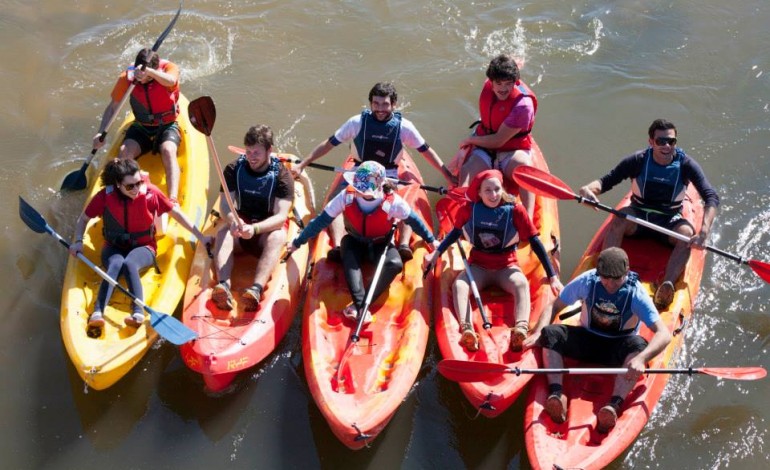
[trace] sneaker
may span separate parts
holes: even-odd
[[[521,352],[523,349],[523,342],[527,337],[529,330],[529,326],[527,321],[517,321],[515,327],[511,329],[510,346],[510,350],[513,352]]]
[[[145,318],[143,313],[137,312],[124,318],[124,322],[127,326],[131,327],[138,328],[143,324]]]
[[[673,300],[675,292],[674,284],[670,281],[666,281],[657,288],[654,297],[654,303],[656,307],[660,310],[664,310],[669,307]]]
[[[410,248],[408,244],[400,244],[398,248],[398,252],[401,258],[402,262],[406,263],[408,261],[412,260],[414,256],[413,253],[412,249]]]
[[[104,326],[105,322],[103,315],[101,311],[94,311],[90,316],[88,320],[88,328],[100,328]]]
[[[479,336],[473,329],[472,325],[468,323],[462,323],[462,335],[459,344],[461,345],[469,351],[472,352],[478,351],[479,347]]]
[[[327,260],[331,262],[337,263],[341,263],[342,258],[341,257],[341,248],[338,246],[331,248],[327,254]]]
[[[220,282],[213,288],[211,298],[216,307],[221,310],[225,310],[229,311],[233,309],[234,305],[234,299],[228,286],[224,283]]]
[[[545,410],[555,424],[565,423],[567,416],[567,397],[563,394],[553,394],[548,397],[545,406]]]
[[[618,417],[618,411],[613,404],[607,404],[598,411],[597,416],[597,425],[596,429],[598,433],[606,434],[616,425]]]
[[[254,285],[245,290],[242,296],[245,311],[256,311],[259,305],[261,299],[263,287],[258,284],[254,284]]]

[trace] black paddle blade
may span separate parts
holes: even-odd
[[[48,225],[44,218],[30,205],[19,195],[19,216],[30,229],[37,233],[44,233],[48,231],[47,229]]]
[[[189,103],[188,108],[189,119],[195,129],[207,136],[211,136],[211,132],[213,129],[216,118],[216,109],[213,100],[210,96],[202,96]]]
[[[79,170],[71,172],[67,175],[63,181],[61,186],[61,190],[70,190],[75,191],[82,190],[86,188],[88,183],[86,176],[86,171],[88,167],[88,163],[85,163]]]
[[[158,52],[157,51],[164,40],[171,31],[180,15],[182,8],[183,0],[180,0],[179,7],[174,17],[170,23],[167,27],[158,38],[155,43],[152,47],[152,51]]]

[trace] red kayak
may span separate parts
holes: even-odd
[[[497,288],[481,291],[481,298],[492,326],[488,330],[483,329],[481,316],[475,301],[471,300],[474,329],[480,335],[479,350],[471,353],[459,344],[461,334],[452,299],[452,286],[457,275],[464,271],[464,264],[459,249],[454,244],[442,255],[442,263],[436,267],[438,287],[435,292],[436,332],[439,347],[443,358],[504,364],[522,368],[537,368],[539,363],[539,356],[530,351],[516,353],[509,351],[510,329],[515,325],[514,310],[515,300],[511,295]],[[462,391],[479,413],[490,418],[497,416],[507,409],[517,398],[531,378],[531,375],[503,375],[483,382],[468,382],[459,384]],[[531,303],[530,325],[534,326],[543,310],[551,304],[553,298],[544,269],[528,243],[520,243],[517,255],[520,265],[529,282]],[[558,273],[559,267],[558,247],[559,227],[557,201],[552,198],[536,197],[534,221],[546,250],[552,254],[552,262]],[[545,171],[548,167],[539,147],[534,142],[533,149],[534,166]],[[466,255],[470,250],[470,244],[462,240]],[[443,219],[440,202],[437,208],[439,220]],[[513,187],[508,190],[517,194],[519,188]]]
[[[422,241],[411,240],[415,258],[405,263],[403,271],[394,281],[387,292],[373,302],[371,310],[374,319],[361,330],[360,339],[352,348],[352,353],[344,362],[343,371],[337,371],[357,324],[342,316],[342,310],[351,301],[341,264],[327,261],[327,254],[331,246],[325,230],[319,235],[311,257],[313,268],[303,312],[303,358],[306,377],[311,394],[333,432],[341,442],[351,449],[361,449],[376,437],[390,420],[413,386],[422,363],[429,334],[429,319],[431,292],[430,282],[423,280],[421,268],[427,249]],[[430,206],[425,191],[415,184],[398,187],[398,192],[425,221],[432,230]],[[399,167],[399,179],[422,181],[419,171],[408,154],[403,151]],[[374,269],[364,269],[364,279],[368,287]],[[349,157],[344,168],[351,168],[355,162]],[[342,177],[338,174],[330,188],[335,187]]]
[[[261,361],[274,350],[291,325],[298,307],[308,266],[309,247],[306,245],[278,264],[263,291],[263,297],[256,312],[246,312],[240,303],[240,293],[252,285],[256,258],[247,254],[236,254],[231,279],[232,290],[235,301],[234,312],[238,313],[237,318],[230,320],[231,312],[218,309],[211,299],[211,291],[218,281],[215,277],[214,260],[208,257],[205,247],[198,246],[188,281],[184,299],[183,322],[199,335],[197,339],[180,347],[183,360],[189,368],[202,375],[207,389],[216,392],[226,389],[232,382],[238,372],[248,369]],[[295,198],[288,225],[288,240],[292,240],[312,215],[312,189],[309,179],[305,177],[295,183]],[[213,210],[203,230],[206,235],[214,235],[227,223]],[[278,157],[287,157],[294,160],[295,156],[282,154]],[[218,199],[213,208],[220,207]]]
[[[619,456],[632,444],[646,424],[670,377],[668,374],[650,374],[642,377],[625,400],[616,425],[607,435],[596,432],[596,412],[610,400],[615,375],[565,375],[564,380],[564,393],[569,399],[567,421],[562,424],[555,424],[543,409],[548,395],[546,379],[542,375],[535,380],[528,396],[524,419],[526,448],[532,467],[536,469],[572,468],[591,469],[603,468]],[[682,277],[677,281],[674,301],[666,311],[660,312],[662,319],[674,336],[668,347],[648,364],[649,368],[667,368],[676,357],[683,340],[683,330],[690,318],[700,286],[706,251],[694,249]],[[663,276],[672,248],[654,240],[625,239],[622,248],[628,253],[631,270],[640,274],[640,280],[652,296]],[[586,250],[573,276],[594,268],[610,219],[608,218],[596,234]],[[703,206],[697,191],[690,184],[684,210],[691,212],[697,233],[702,220]],[[591,365],[565,359],[565,367],[596,367]],[[649,340],[653,335],[643,324],[640,333]],[[579,315],[574,315],[563,322],[577,325]],[[629,205],[630,193],[617,207]]]

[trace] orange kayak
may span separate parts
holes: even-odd
[[[611,398],[615,375],[565,375],[564,380],[564,393],[569,399],[567,421],[557,426],[543,409],[549,393],[544,375],[535,380],[528,396],[524,419],[526,448],[532,467],[538,469],[567,468],[596,469],[603,468],[619,456],[632,444],[646,424],[670,377],[668,374],[649,374],[640,379],[625,400],[616,426],[607,435],[596,432],[596,414]],[[662,319],[672,333],[673,339],[667,348],[650,362],[649,368],[667,368],[676,357],[683,340],[683,331],[693,311],[694,303],[698,293],[706,254],[706,250],[693,250],[682,277],[677,281],[674,300],[668,309],[659,313]],[[625,239],[622,248],[628,253],[631,270],[639,273],[641,282],[652,296],[664,275],[671,248],[655,240]],[[610,218],[601,227],[587,248],[573,276],[594,268]],[[703,211],[702,201],[694,187],[689,185],[684,211],[691,211],[696,231],[700,228]],[[589,365],[565,359],[565,367],[585,367]],[[649,340],[653,335],[643,324],[640,333]],[[574,315],[563,322],[578,325],[579,315]],[[617,207],[629,205],[630,193]]]
[[[291,325],[298,307],[307,271],[309,249],[306,245],[278,264],[263,291],[263,297],[256,312],[245,312],[240,302],[240,292],[252,285],[257,258],[243,253],[236,254],[231,282],[237,316],[234,320],[229,319],[231,312],[218,309],[211,299],[211,291],[218,281],[215,277],[214,260],[209,257],[205,247],[198,246],[188,280],[184,300],[183,323],[198,334],[198,338],[180,347],[181,355],[186,365],[192,370],[201,374],[208,389],[215,392],[222,391],[231,384],[237,373],[253,366],[261,361],[274,350]],[[303,225],[309,221],[313,212],[310,180],[305,178],[295,182],[295,199],[288,226],[288,240],[293,239]],[[227,223],[213,210],[204,228],[204,234],[214,236]],[[278,156],[296,159],[293,155],[282,154]],[[215,210],[220,206],[218,199],[214,206]]]
[[[429,334],[429,319],[431,292],[430,277],[424,282],[421,267],[427,248],[422,241],[411,240],[415,258],[407,262],[386,293],[374,300],[371,309],[373,320],[362,328],[359,341],[355,344],[340,375],[337,370],[357,325],[343,316],[341,311],[351,300],[341,264],[327,261],[326,257],[331,245],[326,231],[322,231],[311,255],[313,268],[303,311],[303,358],[306,377],[311,394],[333,432],[341,442],[351,449],[360,449],[376,437],[390,420],[413,386],[422,363]],[[432,229],[430,206],[425,192],[416,183],[400,187],[398,192],[425,221]],[[399,168],[399,179],[423,182],[419,171],[408,154],[403,151]],[[365,285],[369,286],[374,269],[364,269]],[[352,168],[354,161],[348,157],[345,168]],[[330,188],[335,187],[342,177],[338,174]]]
[[[442,263],[436,267],[438,287],[435,291],[436,334],[442,358],[507,364],[512,367],[529,368],[538,367],[539,357],[530,350],[523,353],[510,352],[510,330],[514,325],[514,297],[498,288],[488,289],[481,292],[481,298],[492,326],[487,330],[483,329],[481,316],[475,300],[471,299],[473,328],[480,335],[479,350],[471,353],[459,344],[461,334],[452,299],[452,286],[457,275],[464,271],[464,264],[457,246],[453,245],[442,255]],[[459,386],[472,405],[481,414],[490,418],[498,416],[514,402],[530,379],[531,375],[500,374],[499,378],[481,382],[460,382]],[[544,269],[528,243],[521,243],[517,254],[520,266],[529,281],[531,302],[530,325],[534,326],[544,308],[549,308],[553,298]],[[557,200],[537,196],[536,200],[534,221],[546,250],[552,254],[552,262],[557,272],[559,268],[558,250],[559,226]],[[548,167],[540,149],[535,142],[533,149],[534,166],[545,171]],[[466,254],[470,252],[470,244],[462,240]]]

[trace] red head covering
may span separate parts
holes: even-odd
[[[499,170],[493,169],[489,169],[481,172],[476,175],[471,182],[466,192],[467,198],[474,202],[478,202],[480,199],[479,192],[482,182],[487,179],[496,178],[502,183],[504,182],[503,175]]]

